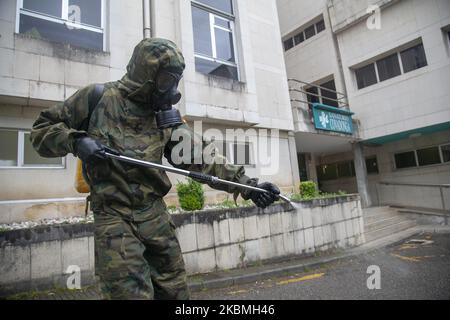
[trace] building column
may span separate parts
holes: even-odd
[[[298,163],[296,145],[295,136],[294,132],[288,132],[288,139],[289,153],[290,159],[291,169],[293,180],[293,184],[294,190],[299,190],[300,180],[299,164]]]
[[[368,188],[368,182],[366,165],[365,158],[363,152],[363,147],[361,143],[357,142],[352,144],[354,159],[355,171],[356,175],[358,192],[360,194],[362,207],[365,208],[370,207],[372,204],[369,193]]]
[[[317,172],[316,165],[317,167],[316,157],[314,153],[310,153],[310,159],[308,159],[308,174],[309,180],[314,182],[318,189],[318,181]]]

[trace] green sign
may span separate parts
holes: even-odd
[[[312,107],[313,111],[314,124],[316,129],[336,132],[348,134],[353,134],[353,128],[352,117],[353,113],[347,110],[316,103],[314,103]]]

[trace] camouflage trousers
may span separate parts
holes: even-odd
[[[99,279],[102,292],[106,299],[189,299],[189,292],[187,287],[185,267],[180,247],[175,232],[175,227],[168,212],[156,210],[160,212],[145,212],[141,214],[139,221],[125,219],[120,216],[104,212],[95,211],[95,272]]]

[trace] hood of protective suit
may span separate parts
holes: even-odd
[[[184,58],[181,52],[173,42],[169,40],[156,38],[142,40],[135,48],[133,54],[127,67],[127,73],[119,82],[119,88],[124,91],[127,97],[137,103],[147,105],[151,103],[151,98],[152,94],[155,89],[155,79],[159,71],[163,69],[180,74],[184,71],[185,65]]]

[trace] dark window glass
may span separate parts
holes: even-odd
[[[101,0],[69,0],[69,10],[68,14],[69,20],[74,21],[78,21],[74,19],[77,13],[76,10],[78,10],[72,6],[76,6],[79,8],[80,18],[80,22],[84,24],[90,25],[92,26],[101,27]]]
[[[23,8],[26,9],[41,13],[59,18],[63,17],[62,16],[62,1],[60,0],[38,0],[40,1],[32,0],[23,0]]]
[[[54,158],[46,158],[42,157],[36,152],[31,143],[30,138],[30,133],[25,133],[24,136],[24,166],[62,166],[62,158],[58,157]]]
[[[400,67],[400,66],[397,53],[396,53],[377,61],[377,66],[379,78],[380,82],[397,76],[401,74]]]
[[[234,164],[237,165],[251,165],[250,150],[250,146],[247,142],[246,144],[240,143],[235,143],[233,147],[234,147]]]
[[[427,62],[423,44],[420,44],[416,46],[408,49],[401,52],[401,56],[404,73],[406,73],[422,67],[427,66]]]
[[[294,41],[295,45],[297,45],[303,42],[304,40],[304,36],[303,32],[300,33],[294,36]]]
[[[379,172],[378,168],[377,159],[376,157],[371,157],[366,159],[366,163],[367,173],[370,174],[378,174]]]
[[[194,47],[195,53],[197,53],[212,57],[212,43],[210,31],[210,26],[209,13],[203,10],[197,8],[193,6],[192,9],[193,29],[194,37]]]
[[[235,62],[234,51],[233,40],[232,33],[221,29],[215,28],[215,32],[216,48],[217,58],[226,61]]]
[[[407,152],[395,154],[395,160],[396,168],[399,169],[412,167],[416,167],[415,151],[411,151]]]
[[[417,154],[419,165],[419,166],[423,166],[437,164],[441,163],[440,155],[438,147],[430,147],[432,148],[428,148],[417,150]]]
[[[322,165],[317,167],[318,174],[318,178],[323,181],[329,180],[333,180],[338,178],[337,168],[337,164],[331,164],[329,165]]]
[[[315,34],[315,29],[314,25],[311,26],[305,29],[305,38],[308,39],[314,36]]]
[[[324,20],[322,20],[317,23],[316,24],[317,33],[318,33],[324,30],[325,29],[325,25]]]
[[[446,146],[441,146],[442,153],[443,157],[443,161],[446,162],[450,162],[450,145],[444,145]]]
[[[214,8],[221,11],[228,12],[226,13],[232,14],[233,12],[232,0],[196,0],[197,2],[202,3],[206,5]]]
[[[287,51],[292,48],[294,47],[293,38],[290,38],[284,41],[284,47],[285,51]]]
[[[364,67],[355,70],[355,71],[357,82],[358,89],[361,89],[377,83],[377,80],[375,71],[374,64],[371,64]]]
[[[0,166],[6,166],[4,167],[14,166],[18,165],[17,161],[18,151],[18,131],[6,131],[2,130],[0,133]]]
[[[306,88],[306,92],[310,93],[308,94],[307,95],[307,99],[309,103],[320,103],[320,100],[318,96],[318,88],[316,87],[312,87],[307,89]]]
[[[351,162],[343,162],[345,163],[340,163],[337,165],[338,169],[338,177],[340,178],[351,177],[354,175],[353,172],[351,164]]]
[[[327,88],[325,89],[320,89],[322,98],[322,103],[326,105],[337,107],[339,106],[338,102],[336,101],[337,99],[336,89],[334,80],[332,80],[325,83],[321,84],[321,87]],[[331,91],[325,90],[329,89],[333,91]]]
[[[306,155],[304,154],[298,154],[298,161],[300,177],[300,181],[308,181],[308,173],[307,166]]]
[[[206,74],[238,80],[238,76],[237,67],[223,64],[196,57],[195,60],[196,71],[201,73]]]
[[[66,43],[70,44],[74,46],[98,50],[103,50],[103,33],[95,32],[83,29],[68,29],[65,25],[38,18],[33,17],[22,14],[20,16],[20,22],[19,33],[27,34],[33,37],[41,39],[45,39],[57,42]]]

